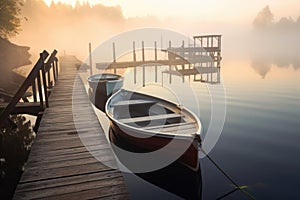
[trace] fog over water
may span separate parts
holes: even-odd
[[[38,53],[45,49],[51,51],[55,48],[61,54],[65,53],[78,55],[77,56],[84,61],[88,54],[88,43],[92,42],[92,48],[95,48],[104,41],[121,32],[139,28],[151,27],[171,29],[191,37],[194,35],[211,34],[222,34],[222,53],[225,59],[234,59],[241,58],[253,60],[253,65],[261,64],[261,60],[281,66],[291,65],[295,68],[299,67],[299,61],[296,54],[300,47],[300,38],[298,37],[300,30],[300,18],[296,19],[284,16],[276,21],[274,19],[276,14],[272,13],[271,6],[266,6],[252,15],[252,21],[247,20],[243,23],[240,21],[209,21],[209,19],[195,19],[168,17],[163,19],[153,16],[128,18],[124,17],[121,6],[108,7],[100,4],[97,4],[92,7],[88,4],[78,4],[74,7],[63,3],[51,4],[49,8],[43,1],[31,0],[26,0],[23,7],[22,30],[18,36],[12,39],[14,43],[31,47],[32,61],[36,60]],[[164,47],[168,45],[168,38],[162,38]],[[286,61],[287,56],[289,57],[289,61]],[[159,43],[161,38],[158,39]]]
[[[92,7],[88,5],[78,5],[74,7],[64,4],[52,4],[49,8],[42,0],[26,0],[22,13],[22,31],[14,38],[9,40],[14,43],[30,47],[31,61],[35,63],[40,52],[45,49],[50,52],[54,49],[58,50],[60,55],[67,54],[72,54],[85,61],[88,54],[88,43],[92,42],[92,49],[113,36],[133,29],[151,27],[171,29],[187,36],[210,34],[222,34],[222,52],[221,75],[225,83],[227,103],[227,113],[225,125],[222,135],[211,154],[233,178],[242,184],[248,185],[253,196],[263,199],[269,198],[276,199],[283,199],[287,197],[296,199],[298,195],[294,189],[300,178],[298,173],[300,164],[298,159],[299,149],[299,119],[300,115],[299,104],[300,97],[299,86],[300,60],[299,56],[300,44],[300,18],[291,18],[287,16],[279,16],[272,12],[272,5],[261,7],[246,20],[230,21],[226,20],[194,19],[170,17],[160,18],[153,16],[126,18],[121,6],[110,7],[99,4]],[[202,164],[203,174],[203,199],[215,199],[230,190],[233,186],[205,159]],[[199,103],[204,110],[201,119],[205,128],[210,120],[210,103],[205,85],[201,82],[194,82],[186,78],[199,96]],[[149,68],[146,75],[153,79],[154,69]],[[169,38],[162,38],[163,47],[167,47]],[[187,103],[187,107],[194,111],[194,104]],[[152,88],[147,87],[150,93],[158,89]],[[242,199],[241,194],[234,195],[241,195],[231,199]],[[140,190],[136,194],[146,195]],[[121,44],[116,44],[116,49],[120,48]],[[168,99],[162,92],[161,97]],[[160,43],[161,38],[157,38],[157,42]],[[127,77],[127,81],[134,82]],[[145,41],[150,38],[145,37]],[[141,80],[141,75],[137,80]],[[155,42],[151,39],[150,43]]]

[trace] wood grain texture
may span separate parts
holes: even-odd
[[[60,69],[59,78],[53,89],[49,98],[49,108],[46,109],[40,123],[39,129],[30,153],[28,161],[14,195],[14,199],[116,199],[129,199],[129,195],[122,174],[118,170],[108,167],[107,164],[112,164],[116,162],[107,140],[90,103],[83,84],[81,81],[75,81],[77,74],[76,63],[77,61],[75,57],[68,56],[63,58],[60,64]],[[74,103],[76,104],[75,113],[74,112]],[[101,162],[96,158],[101,157]],[[73,94],[77,98],[72,98]],[[76,117],[76,125],[74,118]]]

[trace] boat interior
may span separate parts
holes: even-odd
[[[165,100],[151,96],[139,93],[129,91],[125,90],[121,90],[117,95],[108,102],[108,111],[111,116],[115,119],[124,124],[137,128],[152,132],[156,132],[178,134],[189,134],[196,133],[199,128],[198,120],[189,112],[183,108],[175,104]]]

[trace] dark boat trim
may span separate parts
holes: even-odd
[[[142,93],[141,94],[153,99],[157,99],[159,103],[162,102],[170,105],[170,107],[177,108],[187,114],[194,119],[197,124],[198,130],[190,134],[168,133],[161,133],[157,131],[153,131],[131,126],[121,122],[113,117],[109,110],[111,105],[111,100],[120,93],[125,90],[120,90],[111,96],[107,101],[105,105],[105,112],[109,119],[112,127],[117,132],[123,135],[121,137],[130,141],[139,140],[135,139],[133,135],[141,134],[145,135],[149,138],[155,138],[159,139],[159,138],[167,140],[172,140],[175,136],[177,140],[180,140],[190,142],[190,144],[186,150],[178,160],[183,164],[194,171],[197,171],[199,168],[199,156],[198,158],[199,150],[199,146],[201,143],[200,135],[202,131],[202,125],[200,121],[196,115],[188,109],[173,102],[162,99],[158,97],[152,96]],[[191,160],[197,160],[197,163],[193,162],[194,161],[188,163],[194,163],[193,166],[186,164],[187,160]],[[123,129],[128,130],[135,132],[131,135],[123,131]],[[192,152],[193,158],[189,158],[187,152]],[[142,137],[138,139],[143,139]],[[148,150],[152,148],[150,147]],[[132,91],[127,91],[130,92]]]
[[[165,133],[161,133],[155,132],[157,136],[171,138],[175,136],[180,138],[181,139],[190,139],[192,135],[197,135],[200,137],[202,130],[202,125],[200,121],[196,115],[193,112],[186,108],[171,101],[162,99],[158,97],[152,96],[147,94],[141,93],[141,94],[146,96],[150,98],[154,98],[159,100],[160,101],[170,104],[175,107],[189,114],[195,119],[197,124],[198,124],[198,130],[191,134],[190,135],[186,134],[177,134]],[[121,90],[113,94],[107,101],[105,107],[105,112],[109,119],[117,124],[121,124],[120,125],[130,129],[134,129],[135,131],[139,131],[142,129],[135,127],[131,126],[121,122],[113,118],[109,111],[109,106],[111,99],[112,99],[124,90],[124,89]],[[142,131],[150,136],[152,136],[154,132],[149,130],[143,129]]]

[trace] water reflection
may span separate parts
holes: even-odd
[[[300,69],[300,59],[298,56],[294,55],[295,56],[291,55],[287,56],[288,55],[279,55],[275,57],[272,55],[267,55],[258,57],[252,59],[251,65],[254,70],[264,79],[271,70],[271,68],[275,66],[278,67],[283,68],[287,68],[291,67],[295,70],[296,70]]]
[[[267,62],[266,61],[262,59],[261,60],[259,59],[255,59],[257,60],[253,60],[251,64],[252,67],[255,71],[257,73],[264,79],[268,73],[269,72],[270,72],[272,65],[271,63]]]
[[[290,67],[296,70],[300,68],[300,59],[298,54],[300,45],[299,34],[299,30],[280,27],[284,24],[279,23],[275,23],[271,29],[267,30],[268,28],[264,30],[254,32],[254,40],[252,46],[253,49],[251,53],[252,67],[264,78],[271,70],[271,68],[275,66],[281,68],[288,68]]]
[[[159,74],[168,74],[169,83],[172,84],[172,76],[181,76],[184,83],[187,76],[190,82],[192,80],[196,82],[204,82],[214,84],[220,83],[220,72],[222,56],[221,55],[221,35],[201,35],[199,36],[193,36],[193,45],[190,44],[191,40],[189,38],[179,37],[174,41],[168,40],[169,44],[167,48],[159,47],[157,41],[154,42],[154,46],[147,44],[151,41],[141,42],[141,48],[138,48],[135,41],[132,42],[132,50],[126,45],[127,50],[121,53],[115,47],[119,45],[112,41],[112,60],[100,52],[101,47],[97,49],[90,55],[95,61],[96,70],[111,70],[110,72],[123,75],[124,71],[128,69],[133,70],[133,76],[132,77],[136,85],[138,77],[142,77],[142,85],[144,88],[146,81],[146,69],[154,67],[155,69],[154,75],[155,83],[157,83],[159,79]],[[185,45],[185,41],[187,38],[189,42],[189,45]],[[109,50],[106,45],[106,54]],[[162,75],[162,83],[165,76]],[[118,48],[125,48],[123,45]],[[90,66],[92,66],[91,59],[90,60]],[[141,74],[137,72],[141,70]],[[118,56],[116,52],[120,54]]]
[[[10,118],[17,126],[17,128],[5,127],[7,128],[1,128],[0,133],[0,158],[1,162],[0,167],[0,195],[1,199],[11,199],[14,191],[21,175],[25,164],[28,158],[29,151],[35,135],[32,130],[31,122],[27,120],[25,116],[19,115],[14,115]]]
[[[298,199],[297,186],[300,177],[299,170],[300,165],[299,154],[300,150],[299,141],[299,127],[300,111],[299,102],[300,98],[299,79],[300,71],[298,70],[300,62],[295,56],[285,54],[273,56],[264,56],[261,52],[261,56],[253,57],[253,62],[249,64],[248,60],[226,60],[222,66],[222,75],[225,81],[227,100],[226,122],[220,139],[210,154],[219,165],[239,184],[248,186],[246,190],[259,199]],[[217,199],[234,190],[231,183],[205,158],[201,160],[201,183],[195,183],[201,186],[202,199]],[[205,129],[210,121],[210,108],[209,95],[205,89],[205,85],[200,82],[194,82],[193,75],[185,76],[185,80],[190,79],[201,108],[201,120]],[[157,67],[157,79],[155,79],[155,65],[145,67],[145,82],[159,82],[164,75],[164,85],[169,87],[169,74],[173,85],[180,91],[184,91],[179,87],[183,81],[179,76],[160,72],[169,70],[169,66]],[[116,69],[118,74],[125,74],[126,88],[137,88],[143,81],[143,66],[134,68],[128,69]],[[180,184],[181,188],[172,190],[162,186],[164,174],[169,172],[164,171],[158,175],[154,173],[144,175],[137,175],[165,190],[184,198],[189,198],[183,194],[178,194],[190,189],[185,187],[186,181]],[[147,186],[145,187],[136,179],[130,183],[137,189],[132,193],[144,193],[138,197],[152,196],[153,192]],[[143,91],[168,99],[173,100],[171,94],[147,84]],[[247,199],[240,191],[236,191],[223,199]],[[187,101],[185,105],[192,111],[196,110],[195,105]],[[195,189],[191,194],[195,198],[197,193]],[[185,173],[178,170],[176,176]],[[261,80],[257,74],[268,79]],[[180,71],[181,67],[177,65],[178,69],[172,68]],[[136,72],[136,83],[134,78]],[[174,183],[178,180],[172,179]],[[200,73],[197,78],[201,77]]]
[[[217,47],[201,47],[195,46],[184,47],[184,43],[181,47],[172,47],[172,49],[170,44],[168,49],[158,51],[155,44],[154,49],[143,50],[145,49],[135,50],[135,43],[133,43],[133,51],[125,54],[116,60],[115,46],[113,42],[113,57],[114,62],[109,63],[101,61],[96,63],[96,68],[94,73],[106,71],[106,72],[118,74],[124,76],[124,89],[145,91],[146,93],[173,101],[175,99],[170,99],[173,93],[167,92],[168,88],[173,88],[176,93],[175,101],[179,99],[184,106],[191,107],[194,113],[199,116],[196,98],[192,99],[193,95],[192,82],[215,84],[220,84],[221,51],[219,42]],[[175,196],[168,196],[169,200],[176,197],[186,199],[202,199],[202,178],[201,169],[195,172],[175,162],[165,168],[151,172],[139,174],[126,174],[125,179],[128,186],[134,190],[129,192],[137,199],[142,198],[152,198],[154,193],[158,193],[157,197],[165,197],[169,192]],[[116,137],[111,129],[109,135],[111,142],[115,144],[122,149],[135,152],[140,152],[141,150]],[[136,176],[147,182],[155,186],[149,188],[149,184],[141,184],[141,180],[127,181],[126,176],[131,178]],[[138,61],[135,54],[141,54],[143,59]],[[117,155],[120,161],[129,159],[121,156]],[[154,192],[153,187],[158,187],[162,190]],[[206,42],[200,41],[201,44],[213,44],[213,42]],[[209,110],[209,106],[202,104],[203,108]],[[199,98],[207,100],[209,104],[209,98]],[[163,90],[157,87],[158,85],[165,89]],[[206,84],[200,84],[202,88]],[[202,90],[207,91],[207,87]],[[201,95],[207,94],[202,92]],[[220,35],[218,40],[220,43]],[[211,36],[206,37],[211,38]]]
[[[201,168],[196,172],[195,172],[180,164],[176,162],[168,166],[159,170],[151,172],[134,174],[146,181],[166,191],[176,195],[184,199],[201,199],[202,191],[202,183]],[[132,145],[127,143],[123,140],[119,139],[115,134],[111,128],[109,134],[110,141],[118,147],[128,151],[135,152],[140,152],[141,150]],[[129,159],[121,156],[122,155],[117,155],[118,159],[122,162],[123,159]],[[151,187],[150,189],[146,192],[151,192]],[[161,193],[166,193],[162,191]]]
[[[173,75],[180,76],[182,77],[182,81],[184,82],[186,78],[190,81],[198,82],[202,82],[212,84],[220,84],[220,68],[216,67],[199,67],[185,69],[185,68],[178,69],[177,67],[174,69],[163,71],[164,74],[169,74],[170,77]],[[171,85],[173,79],[169,78],[170,82]]]

